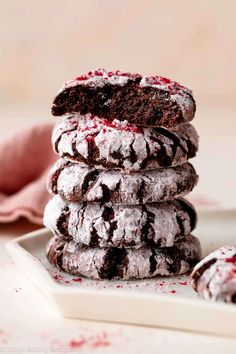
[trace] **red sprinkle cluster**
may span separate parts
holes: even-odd
[[[90,71],[86,74],[76,77],[75,80],[80,81],[87,80],[92,77],[99,76],[104,76],[104,71],[101,69],[97,69],[93,71]]]
[[[105,119],[103,119],[103,123],[102,124],[109,128],[113,128],[122,131],[128,131],[136,133],[140,133],[143,131],[140,128],[134,125],[123,125],[117,124],[117,123],[113,121],[109,121]]]
[[[101,122],[102,129],[105,134],[109,128],[118,130],[119,131],[124,131],[136,133],[142,133],[142,129],[134,125],[129,124],[125,125],[120,125],[113,121],[108,121],[108,120],[103,118]],[[78,128],[77,130],[83,132],[89,131],[95,129],[96,129],[100,126],[99,125],[95,123],[90,127],[86,127],[82,129]],[[94,141],[94,136],[95,138],[96,134],[89,134],[88,132],[88,134],[85,138],[87,142],[91,142]],[[96,118],[93,116],[91,116],[91,119]],[[66,133],[69,134],[70,132]]]
[[[93,77],[104,77],[104,79],[107,79],[108,77],[117,76],[121,76],[135,79],[141,77],[139,74],[134,74],[127,72],[123,72],[119,70],[106,72],[105,70],[101,69],[95,69],[97,70],[89,71],[87,74],[79,76],[74,79],[77,81],[83,81]]]
[[[125,77],[132,79],[142,78],[141,74],[133,74],[128,72],[124,72],[119,70],[106,72],[104,69],[98,69],[91,71],[90,71],[86,74],[75,77],[74,81],[85,81],[91,78],[97,77],[101,77],[105,80],[107,80],[112,77],[114,76],[118,76]],[[177,82],[164,77],[158,76],[146,76],[148,77],[144,77],[145,78],[147,83],[151,85],[157,85],[162,86],[173,94],[176,94],[177,92],[181,95],[182,94],[182,90],[185,91],[189,92],[189,90],[188,89]]]
[[[188,90],[188,89],[181,85],[177,82],[171,80],[167,78],[159,76],[149,76],[151,77],[147,77],[147,82],[151,85],[157,85],[164,86],[170,91],[172,91],[172,93],[175,93],[180,90]]]
[[[59,274],[55,274],[54,276],[53,274],[53,279],[54,277],[55,281],[60,282],[63,280],[63,276]]]
[[[82,282],[82,278],[78,277],[77,278],[73,278],[70,280],[64,280],[64,279],[63,275],[56,273],[57,274],[53,274],[52,276],[56,282],[61,283],[67,284],[71,284],[73,282],[81,283]]]
[[[81,348],[81,347],[86,345],[92,348],[105,347],[110,346],[111,344],[111,343],[108,339],[108,334],[105,332],[104,331],[101,335],[93,336],[86,339],[84,338],[78,339],[73,339],[68,343],[67,347],[72,348]]]

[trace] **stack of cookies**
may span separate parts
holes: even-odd
[[[98,69],[69,81],[61,88],[53,102],[52,114],[56,116],[66,115],[54,128],[52,139],[53,147],[60,158],[49,174],[48,191],[54,195],[46,207],[44,219],[45,224],[54,234],[47,247],[46,253],[50,262],[66,272],[94,279],[108,279],[117,278],[124,279],[153,277],[159,275],[173,275],[182,274],[190,270],[201,258],[201,249],[198,239],[190,234],[196,225],[197,216],[194,207],[182,197],[190,192],[197,183],[198,177],[188,159],[194,157],[198,149],[198,136],[194,128],[189,122],[193,119],[195,112],[195,103],[190,90],[177,83],[158,76],[149,77],[117,71],[113,72]]]

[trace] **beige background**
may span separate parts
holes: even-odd
[[[195,1],[181,0],[164,1],[152,0],[49,0],[0,0],[0,78],[0,104],[35,105],[47,115],[52,97],[63,81],[92,68],[98,67],[117,68],[149,74],[156,73],[173,78],[192,88],[199,102],[204,101],[210,102],[214,100],[234,103],[236,92],[235,80],[236,76],[236,23],[235,18],[236,4],[234,0]]]
[[[121,69],[151,74],[155,73],[175,79],[193,89],[198,107],[194,123],[198,130],[201,138],[201,148],[195,163],[201,178],[196,191],[204,194],[210,193],[211,197],[231,205],[236,205],[235,179],[236,129],[235,119],[236,75],[236,2],[232,0],[197,1],[181,0],[164,1],[152,0],[18,0],[0,0],[0,132],[6,133],[35,122],[50,119],[50,106],[54,95],[64,81],[95,67],[104,67],[110,69]]]

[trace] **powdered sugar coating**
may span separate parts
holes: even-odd
[[[184,196],[191,191],[197,182],[198,178],[192,165],[188,163],[175,167],[171,167],[163,169],[129,173],[119,170],[100,170],[93,167],[83,167],[78,164],[69,162],[61,159],[57,161],[49,174],[48,185],[48,191],[53,194],[59,194],[62,198],[72,202],[79,202],[83,201],[96,202],[94,201],[111,202],[125,204],[142,204],[152,202],[157,202],[170,200],[180,196]]]
[[[211,253],[195,266],[191,276],[192,278],[192,286],[203,298],[208,300],[228,302],[232,302],[236,303],[236,247],[230,246],[225,246]]]
[[[190,234],[196,225],[196,213],[194,207],[188,202],[184,200],[175,200],[168,202],[131,206],[126,205],[108,204],[101,205],[97,203],[69,203],[63,200],[58,196],[54,196],[48,203],[45,209],[44,218],[44,224],[55,234],[70,237],[76,242],[90,246],[128,248],[138,248],[149,243],[158,245],[160,247],[172,247],[177,239]]]
[[[71,87],[73,87],[79,85],[85,85],[102,87],[108,83],[109,84],[116,85],[120,85],[121,86],[125,84],[130,80],[134,80],[142,76],[138,74],[133,74],[119,70],[111,71],[106,71],[105,69],[99,68],[98,69],[92,70],[87,73],[83,75],[78,76],[73,79],[66,82],[60,89],[57,94],[61,93],[64,89]]]
[[[126,280],[134,278],[139,279],[154,277],[158,275],[172,276],[171,275],[183,274],[190,270],[195,263],[201,258],[201,247],[198,239],[191,235],[188,237],[178,240],[173,247],[165,248],[148,247],[148,246],[137,249],[98,248],[83,246],[73,241],[68,241],[62,237],[56,237],[51,239],[47,247],[47,256],[50,262],[66,272],[78,276],[84,276],[93,279],[122,279]]]
[[[95,165],[101,168],[121,168],[133,171],[144,169],[153,169],[166,166],[175,166],[183,163],[195,155],[198,148],[198,136],[196,131],[193,126],[189,124],[181,125],[175,130],[171,131],[164,128],[143,128],[132,125],[124,121],[110,121],[88,114],[84,116],[78,114],[74,116],[63,118],[54,128],[52,136],[52,144],[55,152],[66,159],[88,165]]]
[[[168,91],[174,94],[180,90],[192,94],[192,91],[175,81],[159,76],[144,76],[140,74],[127,72],[121,70],[107,71],[101,68],[97,68],[99,69],[92,70],[87,73],[83,75],[78,76],[71,80],[68,80],[61,88],[58,92],[58,94],[62,92],[65,88],[72,87],[79,85],[84,85],[97,86],[101,87],[107,84],[124,86],[128,81],[133,81],[140,77],[140,86],[151,86],[160,88],[160,89]]]

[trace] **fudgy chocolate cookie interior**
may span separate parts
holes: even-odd
[[[52,114],[56,116],[60,116],[67,113],[74,113],[78,112],[82,114],[92,113],[92,114],[112,120],[116,119],[121,120],[126,120],[130,123],[146,126],[149,125],[158,125],[167,127],[171,127],[184,122],[183,114],[176,102],[170,98],[170,94],[168,91],[151,87],[139,87],[140,77],[121,86],[117,85],[107,84],[101,87],[97,86],[81,85],[66,88],[60,93],[56,97],[53,103]],[[191,95],[186,93],[192,101],[195,110],[195,104]]]

